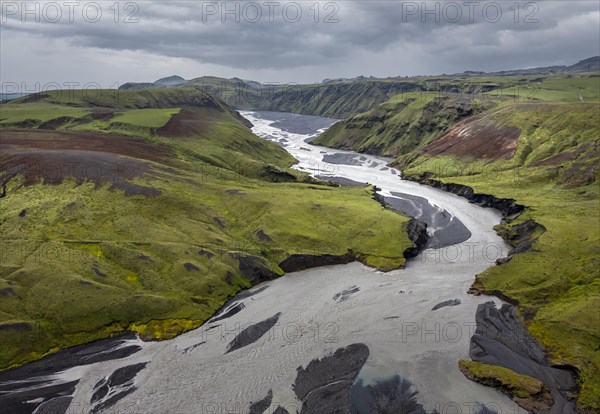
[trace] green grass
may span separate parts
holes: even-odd
[[[395,96],[371,111],[361,114],[339,122],[314,140],[314,144],[337,148],[351,149],[360,152],[374,153],[386,156],[393,156],[410,152],[438,138],[442,132],[462,119],[482,111],[487,106],[479,101],[470,101],[463,98],[443,97],[434,93],[407,93]]]
[[[126,196],[121,190],[68,179],[58,185],[37,184],[25,186],[19,175],[8,182],[5,197],[0,198],[0,317],[2,348],[0,368],[15,366],[41,357],[47,353],[128,330],[138,331],[144,338],[165,339],[201,325],[234,294],[254,283],[241,272],[235,254],[256,257],[261,267],[282,275],[278,264],[292,254],[328,254],[341,255],[352,249],[363,263],[386,270],[402,266],[405,262],[403,251],[412,245],[404,229],[408,219],[383,208],[373,199],[370,188],[332,187],[316,183],[303,174],[289,168],[295,161],[285,150],[253,135],[227,107],[215,101],[204,101],[205,94],[198,92],[185,98],[206,103],[183,107],[198,124],[176,136],[164,136],[156,131],[158,124],[179,111],[180,107],[132,109],[115,106],[130,126],[129,135],[171,151],[173,155],[160,164],[150,163],[157,173],[131,182],[161,190],[157,197]],[[102,124],[86,124],[90,130],[106,131]],[[261,241],[257,234],[261,229],[273,241]],[[161,98],[177,105],[178,94]],[[27,108],[35,104],[7,104],[11,108]],[[82,128],[68,122],[58,128]],[[200,255],[201,251],[210,251],[215,256]],[[189,263],[199,270],[186,270]],[[64,107],[56,106],[58,114]]]
[[[166,125],[172,117],[180,112],[181,108],[147,108],[143,109],[134,109],[117,112],[113,112],[111,116],[105,119],[98,120],[88,119],[73,126],[69,129],[84,131],[101,132],[146,138],[150,138],[156,135],[156,130]]]
[[[532,377],[519,374],[507,368],[473,361],[459,360],[459,367],[471,376],[484,383],[491,382],[499,383],[499,386],[511,395],[521,398],[533,398],[540,397],[544,394],[549,395],[548,391],[542,382]]]
[[[159,109],[148,109],[130,110],[119,114],[112,118],[111,123],[119,123],[150,128],[159,128],[165,126],[172,116],[180,112],[180,108],[167,108],[165,109],[161,108]]]
[[[19,104],[0,104],[0,125],[5,126],[9,126],[29,121],[33,124],[38,124],[60,118],[69,118],[78,119],[86,117],[91,111],[81,108],[75,108],[66,106],[44,103]]]
[[[539,78],[527,84],[519,84],[493,91],[489,95],[510,97],[522,101],[534,101],[538,100],[545,101],[576,102],[580,102],[580,97],[586,102],[596,102],[600,101],[600,77],[597,74],[593,75],[570,75],[554,76]]]
[[[600,360],[597,349],[600,338],[600,258],[600,196],[598,187],[600,143],[599,104],[518,104],[490,112],[487,117],[499,125],[518,126],[522,131],[515,156],[511,160],[496,161],[443,156],[433,157],[421,156],[404,165],[406,174],[419,174],[428,170],[440,181],[469,185],[478,193],[491,194],[503,198],[511,198],[528,207],[525,213],[512,223],[499,227],[498,231],[510,231],[510,226],[532,219],[545,226],[547,230],[537,241],[532,251],[517,255],[507,264],[490,268],[477,276],[476,286],[484,292],[500,292],[515,300],[529,330],[547,349],[552,363],[573,365],[580,371],[582,388],[578,403],[589,409],[600,409]]]
[[[30,105],[34,103],[48,103],[56,105],[65,105],[88,108],[94,107],[105,108],[133,109],[154,108],[175,108],[185,106],[209,107],[230,110],[221,101],[208,94],[194,88],[158,88],[156,89],[134,90],[100,89],[78,90],[58,90],[48,91],[14,100],[5,105],[9,107],[23,103]]]

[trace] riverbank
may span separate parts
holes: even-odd
[[[509,259],[501,261],[499,265],[478,274],[472,288],[472,292],[498,295],[516,306],[527,330],[542,345],[549,365],[572,371],[578,380],[578,389],[565,394],[572,398],[577,395],[578,411],[591,413],[598,408],[596,396],[600,394],[599,374],[600,364],[595,355],[595,349],[600,338],[600,319],[589,309],[597,309],[600,304],[597,287],[598,281],[597,252],[599,227],[598,204],[598,188],[594,185],[571,187],[539,180],[545,176],[541,171],[523,170],[519,177],[512,171],[465,176],[442,176],[408,170],[407,178],[426,184],[456,192],[475,203],[483,202],[504,210],[506,222],[495,229],[512,247]],[[479,192],[495,196],[476,196]]]
[[[299,371],[306,372],[311,367],[331,364],[330,355],[356,355],[360,367],[339,366],[340,395],[350,395],[356,401],[369,390],[397,393],[426,411],[441,410],[448,406],[470,407],[482,412],[488,407],[504,412],[520,412],[510,399],[493,389],[480,386],[465,378],[458,368],[458,360],[467,358],[478,305],[494,299],[466,294],[474,275],[494,265],[496,259],[506,256],[509,248],[490,226],[501,221],[500,214],[492,209],[482,209],[455,195],[398,179],[398,171],[385,166],[385,160],[354,154],[352,165],[323,163],[323,156],[340,152],[307,145],[308,134],[298,134],[270,126],[274,120],[251,119],[257,132],[277,140],[287,139],[287,149],[300,161],[296,169],[377,185],[383,197],[401,198],[393,193],[408,195],[406,202],[421,197],[440,212],[440,219],[427,229],[434,234],[448,228],[449,223],[462,223],[471,234],[465,242],[438,248],[428,248],[406,264],[405,269],[383,273],[358,263],[353,263],[302,270],[261,284],[230,302],[224,311],[199,328],[166,341],[145,343],[143,349],[125,358],[76,367],[79,377],[70,405],[85,410],[132,407],[141,412],[194,412],[224,407],[245,412],[253,407],[292,412],[302,409],[304,403],[313,404],[318,393],[294,388]],[[365,237],[378,235],[394,242],[394,231],[354,218],[354,225],[360,227]],[[119,397],[107,404],[110,397],[102,394],[105,385],[122,374],[128,377],[134,372],[134,379],[121,387]],[[495,254],[484,254],[490,246],[499,249]],[[369,198],[382,214],[397,214],[382,209]],[[272,238],[274,233],[265,228],[264,233]]]

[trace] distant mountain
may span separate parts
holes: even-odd
[[[497,76],[532,76],[541,75],[564,74],[580,73],[587,72],[595,72],[600,71],[600,56],[597,56],[582,60],[575,64],[570,66],[561,65],[559,66],[553,66],[524,69],[517,69],[493,72],[473,71],[466,71],[462,73],[451,75],[449,76],[464,76],[473,77],[486,76],[490,77]]]
[[[350,79],[345,78],[327,79],[315,84],[274,85],[236,78],[229,79],[211,76],[203,76],[186,81],[178,75],[164,78],[152,83],[129,83],[122,85],[120,89],[137,90],[151,88],[162,88],[169,84],[199,89],[221,99],[229,105],[240,110],[256,110],[290,112],[308,115],[317,115],[340,119],[350,117],[373,109],[395,95],[421,91],[433,91],[445,94],[479,94],[516,87],[527,87],[533,82],[539,83],[547,77],[576,75],[585,72],[600,72],[600,57],[591,57],[570,66],[555,66],[494,72],[469,71],[452,75],[377,78],[362,76]]]
[[[183,78],[179,76],[175,75],[172,76],[163,78],[162,78],[154,82],[155,85],[170,86],[178,86],[186,83],[188,81]]]
[[[256,81],[248,80],[242,80],[245,84],[256,89],[261,89],[265,86],[261,83]]]
[[[129,82],[124,84],[119,87],[119,89],[124,90],[139,90],[152,88],[169,87],[174,87],[183,85],[189,81],[177,75],[171,76],[159,79],[154,82],[150,83],[147,82],[143,83]]]
[[[568,73],[594,72],[600,71],[600,56],[597,56],[582,60],[579,62],[567,68]]]

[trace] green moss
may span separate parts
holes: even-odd
[[[153,320],[146,323],[134,323],[129,326],[128,330],[139,334],[141,339],[146,341],[153,340],[164,340],[171,339],[185,332],[199,327],[203,321],[198,320],[167,319],[169,320]]]
[[[535,378],[517,373],[507,368],[473,361],[459,360],[459,367],[466,375],[475,379],[476,381],[484,383],[496,383],[496,386],[517,397],[527,399],[533,399],[549,392],[543,383]]]
[[[151,128],[160,128],[167,124],[171,117],[179,112],[181,108],[161,108],[159,109],[147,109],[131,110],[120,113],[111,120],[111,123],[120,123]]]
[[[13,126],[22,123],[29,122],[33,128],[45,122],[62,118],[64,123],[71,119],[78,119],[86,117],[91,111],[81,108],[75,108],[66,106],[49,104],[40,102],[41,103],[17,104],[0,104],[0,125],[5,126]]]
[[[0,300],[0,319],[3,348],[0,367],[6,368],[39,358],[55,350],[91,341],[131,329],[147,338],[165,339],[198,326],[209,318],[232,296],[256,282],[242,273],[236,255],[257,257],[275,276],[283,274],[278,264],[294,253],[341,255],[352,249],[364,263],[387,270],[404,265],[403,251],[412,244],[403,229],[406,218],[386,210],[373,200],[370,188],[352,188],[318,185],[290,167],[295,161],[285,150],[253,135],[231,110],[214,100],[204,102],[203,92],[168,95],[162,91],[139,95],[134,102],[157,105],[166,100],[175,107],[164,110],[119,108],[120,116],[132,123],[131,135],[172,154],[160,162],[146,162],[151,172],[145,176],[125,181],[160,190],[160,196],[126,196],[124,192],[107,184],[101,186],[68,178],[59,185],[36,184],[24,186],[22,176],[13,177],[6,185],[6,196],[0,199],[0,287],[10,287],[16,293]],[[177,113],[182,98],[200,100],[197,105],[184,107],[201,127],[170,136],[148,132],[158,126],[148,121],[159,112],[158,118]],[[86,104],[118,105],[108,95]],[[273,241],[263,241],[256,236],[260,229]],[[31,329],[21,330],[15,323],[26,323]],[[74,102],[86,106],[82,95]],[[57,100],[51,93],[46,99]]]
[[[314,144],[337,148],[351,149],[360,152],[375,153],[380,155],[391,156],[407,153],[425,145],[439,137],[442,132],[462,119],[482,111],[484,106],[476,101],[466,101],[461,98],[442,97],[434,93],[408,93],[394,97],[368,112],[354,116],[336,124],[314,140]]]

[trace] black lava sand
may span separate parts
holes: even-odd
[[[338,414],[346,414],[350,412],[350,390],[360,370],[369,356],[369,348],[365,345],[360,343],[350,345],[345,348],[338,349],[333,355],[311,361],[306,368],[299,367],[294,387],[295,392],[302,404],[301,414],[319,414],[323,413]]]
[[[498,310],[493,302],[488,302],[479,305],[476,316],[477,325],[475,335],[471,338],[470,356],[474,361],[506,367],[518,373],[536,378],[545,384],[554,399],[554,403],[549,414],[573,414],[577,412],[573,401],[568,400],[567,394],[576,390],[576,384],[571,371],[555,368],[548,365],[543,348],[527,331],[516,314],[514,306],[510,305],[504,305]]]
[[[242,331],[229,343],[227,353],[232,352],[249,345],[257,341],[275,325],[279,319],[281,313],[278,313],[273,316],[255,324],[249,326]]]
[[[135,377],[148,363],[139,363],[119,368],[116,370],[107,378],[100,381],[95,385],[93,394],[90,401],[92,405],[91,414],[94,414],[107,409],[115,405],[117,401],[134,392],[137,388],[133,385]]]
[[[392,192],[393,197],[384,197],[384,202],[389,205],[394,209],[398,210],[409,216],[426,223],[429,229],[434,229],[434,232],[430,236],[427,246],[429,248],[441,248],[464,242],[471,237],[471,233],[460,220],[451,216],[448,212],[433,205],[425,198],[408,194],[396,192]]]
[[[121,347],[124,341],[137,338],[134,334],[125,334],[60,351],[41,359],[11,370],[0,372],[0,412],[26,414],[32,413],[39,407],[39,412],[50,412],[54,414],[63,414],[67,408],[78,381],[58,382],[52,382],[51,376],[73,367],[116,359],[124,358],[137,352],[142,348],[137,345],[132,345]]]

